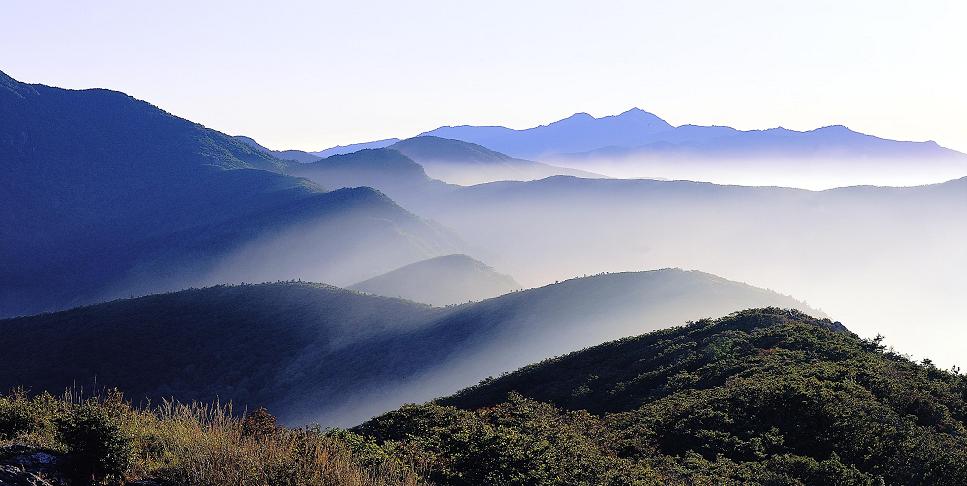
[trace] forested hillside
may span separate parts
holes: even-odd
[[[433,465],[431,478],[444,484],[962,484],[967,480],[967,377],[935,368],[928,360],[918,364],[883,347],[878,340],[862,340],[838,323],[812,318],[797,312],[772,308],[743,311],[718,320],[706,320],[615,341],[530,366],[430,404],[408,406],[375,419],[355,429],[385,445],[429,460]]]

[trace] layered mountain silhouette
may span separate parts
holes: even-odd
[[[505,180],[534,180],[556,175],[568,175],[584,177],[600,177],[599,175],[584,171],[553,166],[533,161],[514,158],[473,143],[431,136],[421,136],[400,141],[388,147],[400,152],[423,166],[429,176],[449,183],[468,185]]]
[[[792,298],[699,272],[661,271],[600,275],[513,293],[481,302],[445,309],[316,284],[290,283],[214,287],[117,301],[49,314],[0,321],[0,381],[0,389],[15,386],[58,392],[69,386],[119,386],[133,399],[173,397],[183,400],[233,400],[237,406],[267,405],[288,422],[350,425],[408,402],[423,401],[455,391],[488,376],[606,340],[746,307],[777,306],[810,310]]]
[[[618,115],[596,118],[582,112],[553,123],[523,130],[486,126],[441,127],[423,134],[473,142],[510,155],[620,177],[641,177],[696,180],[753,185],[788,185],[813,188],[823,188],[855,184],[909,185],[943,181],[967,175],[967,155],[940,146],[933,142],[910,142],[890,140],[855,132],[843,126],[832,126],[806,131],[777,128],[765,130],[739,130],[723,126],[671,125],[652,114],[636,108]]]
[[[209,282],[305,277],[347,284],[388,271],[403,264],[454,251],[452,235],[400,208],[391,199],[367,187],[329,192],[306,180],[285,175],[289,163],[226,135],[172,115],[122,93],[99,89],[75,91],[22,83],[0,73],[0,158],[4,163],[4,177],[0,179],[0,291],[0,315],[16,315]],[[246,266],[232,266],[233,258],[245,258]]]
[[[639,146],[652,135],[670,130],[674,127],[651,113],[635,108],[618,115],[596,118],[586,113],[577,113],[569,117],[549,124],[522,130],[517,130],[496,126],[456,126],[442,127],[420,134],[472,142],[512,156],[538,160],[549,155],[588,151],[611,146]]]
[[[531,182],[502,182],[473,186],[407,203],[408,207],[454,230],[493,266],[510,269],[523,286],[607,270],[677,266],[701,269],[797,295],[838,316],[848,316],[858,332],[886,334],[921,353],[931,352],[935,359],[954,362],[961,353],[948,334],[923,333],[908,325],[910,313],[931,313],[933,321],[947,329],[959,329],[959,316],[967,311],[967,304],[950,296],[967,291],[960,267],[967,259],[967,178],[928,186],[900,188],[864,186],[820,191],[772,187],[741,187],[682,181],[587,179],[560,176]]]
[[[376,188],[408,207],[410,202],[422,202],[429,196],[454,190],[459,187],[430,178],[423,167],[411,158],[392,148],[364,149],[347,154],[335,155],[315,162],[289,167],[290,173],[333,188],[347,188],[363,186]]]
[[[450,305],[482,300],[498,296],[522,288],[511,276],[496,272],[492,267],[461,253],[437,257],[407,265],[387,273],[350,286],[351,289],[373,294],[406,299],[438,306]]]
[[[332,147],[319,151],[310,153],[321,158],[324,158],[336,155],[346,154],[358,151],[364,149],[375,149],[387,147],[399,141],[398,137],[378,140]]]
[[[235,136],[234,138],[244,143],[254,149],[267,153],[276,158],[283,160],[304,163],[314,162],[320,159],[320,157],[311,153],[299,150],[287,150],[277,151],[269,149],[261,145],[252,138],[244,136]]]
[[[555,175],[570,175],[590,177],[601,177],[588,172],[563,168],[526,160],[516,159],[475,144],[454,140],[426,136],[402,140],[383,148],[364,148],[350,153],[333,155],[324,159],[300,166],[289,167],[292,172],[330,186],[369,185],[385,190],[395,198],[394,192],[406,192],[425,185],[427,179],[433,179],[452,184],[468,185],[503,180],[533,180]]]
[[[534,181],[503,181],[467,187],[427,183],[422,175],[401,192],[396,182],[360,174],[353,184],[377,187],[413,211],[443,224],[474,245],[473,254],[486,255],[488,263],[510,270],[524,286],[607,270],[676,266],[698,268],[745,281],[752,281],[817,302],[834,314],[846,316],[864,333],[887,333],[910,348],[952,363],[961,352],[948,337],[918,332],[906,324],[912,311],[921,314],[948,309],[933,319],[939,325],[959,328],[957,317],[967,309],[949,296],[967,291],[957,265],[967,261],[967,178],[917,187],[849,187],[819,191],[777,187],[747,187],[683,181],[596,179],[555,177]],[[931,275],[928,286],[922,284],[925,274]],[[323,185],[326,179],[312,178]]]

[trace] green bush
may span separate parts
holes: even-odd
[[[58,422],[58,433],[68,452],[72,471],[77,478],[85,480],[91,479],[98,480],[108,477],[121,477],[131,464],[132,446],[132,439],[126,434],[122,423],[123,415],[119,414],[117,408],[94,400],[89,400],[77,406]]]
[[[58,399],[47,393],[43,393],[29,398],[24,391],[18,389],[5,396],[0,396],[0,440],[25,441],[47,448],[57,448],[55,433],[54,421],[64,410],[63,401]]]
[[[36,418],[32,412],[29,401],[19,392],[15,392],[14,394],[8,397],[0,397],[0,440],[12,440],[32,432],[38,427]]]

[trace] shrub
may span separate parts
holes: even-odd
[[[38,426],[36,418],[32,412],[29,401],[24,396],[21,392],[17,391],[8,397],[0,397],[0,439],[5,440],[12,440],[34,431]]]
[[[54,423],[57,417],[61,416],[65,408],[64,401],[45,392],[30,398],[23,390],[18,389],[5,396],[0,396],[0,440],[15,440],[19,442],[28,442],[37,446],[52,449],[60,449],[56,434]]]
[[[276,432],[277,426],[277,419],[263,407],[259,407],[258,409],[246,415],[242,422],[242,435],[246,437],[263,438],[271,435]]]
[[[98,480],[108,477],[121,477],[131,464],[132,440],[125,432],[122,423],[123,415],[119,415],[117,408],[94,400],[89,400],[77,406],[58,422],[58,434],[68,450],[71,470],[77,479],[86,480],[91,479]]]

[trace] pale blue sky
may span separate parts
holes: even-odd
[[[445,124],[502,124],[520,129],[583,111],[596,115],[614,114],[636,105],[674,123],[725,124],[745,129],[779,126],[802,129],[840,123],[865,132],[904,140],[931,140],[967,152],[967,70],[964,60],[967,37],[967,2],[962,0],[890,1],[765,0],[649,2],[408,2],[76,1],[8,0],[0,4],[0,69],[17,79],[74,88],[109,87],[152,102],[171,112],[228,133],[250,135],[271,148],[319,149],[332,145],[393,136],[408,136]]]

